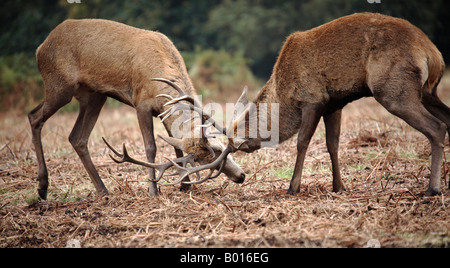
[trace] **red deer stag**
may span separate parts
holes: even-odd
[[[47,198],[48,176],[41,140],[41,130],[45,122],[59,109],[71,101],[74,96],[80,102],[80,112],[69,139],[80,158],[99,194],[109,194],[90,157],[87,145],[88,139],[107,97],[112,97],[136,109],[138,121],[144,141],[146,154],[150,168],[150,195],[158,195],[155,177],[155,169],[160,170],[159,179],[164,170],[171,166],[172,162],[161,165],[151,164],[155,161],[156,149],[152,117],[170,110],[171,105],[165,107],[163,98],[156,98],[157,94],[168,97],[177,95],[176,89],[183,89],[191,96],[195,96],[195,91],[186,70],[183,59],[173,44],[167,37],[160,33],[139,29],[115,22],[105,20],[88,19],[84,20],[67,20],[55,28],[37,50],[36,55],[37,63],[44,81],[45,99],[28,114],[32,132],[32,139],[36,152],[39,168],[38,177],[39,183],[38,190],[39,196],[43,199]],[[173,137],[163,138],[175,147],[177,158],[174,163],[190,163],[194,160],[200,163],[210,163],[213,159],[214,151],[221,153],[226,148],[215,139],[206,139],[205,134],[198,138],[192,134],[191,138],[177,139]],[[245,177],[243,170],[229,157],[221,170],[234,182],[242,182]],[[178,116],[170,116],[163,122],[169,135],[172,136],[174,121],[178,120]],[[194,127],[191,123],[190,131],[194,132]],[[153,78],[164,77],[171,80]],[[187,155],[183,159],[183,150]]]
[[[450,132],[450,109],[437,98],[436,89],[444,71],[445,66],[441,53],[422,31],[405,20],[374,13],[362,13],[343,17],[308,31],[295,33],[289,36],[282,48],[274,68],[272,76],[259,93],[254,102],[257,107],[262,103],[280,103],[279,125],[281,142],[298,133],[297,144],[297,158],[288,193],[292,194],[299,192],[303,165],[307,147],[321,117],[323,116],[326,130],[326,144],[332,162],[333,184],[333,192],[343,191],[344,187],[339,171],[338,154],[341,114],[342,108],[348,103],[362,97],[372,96],[391,113],[399,117],[426,136],[430,141],[432,150],[431,173],[430,182],[425,194],[429,196],[439,193],[441,168],[446,130]],[[249,153],[261,147],[261,139],[247,136],[230,140],[231,145]],[[240,119],[245,120],[252,116],[248,108]],[[233,126],[234,130],[242,123],[238,121]]]
[[[428,138],[432,149],[431,174],[426,196],[439,194],[441,168],[446,131],[450,133],[450,109],[437,98],[436,88],[443,74],[445,66],[441,53],[422,31],[405,20],[379,14],[361,13],[343,17],[308,31],[294,33],[290,35],[281,50],[273,70],[272,76],[256,97],[253,108],[249,106],[230,124],[229,129],[232,134],[242,130],[243,135],[235,137],[229,133],[229,152],[237,150],[252,152],[262,147],[267,139],[260,136],[252,137],[249,132],[255,132],[248,124],[249,120],[265,116],[268,126],[275,122],[279,127],[279,141],[283,142],[298,132],[297,145],[297,158],[288,193],[293,194],[299,192],[303,165],[307,147],[321,117],[323,116],[326,130],[326,144],[332,162],[333,184],[333,192],[345,190],[339,171],[338,152],[341,115],[342,108],[348,103],[363,97],[372,96],[391,113],[401,118]],[[279,113],[276,119],[260,113],[259,105],[274,103],[280,106]],[[239,101],[244,104],[249,103],[245,90]],[[227,134],[227,129],[221,128],[222,134]]]

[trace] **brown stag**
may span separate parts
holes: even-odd
[[[288,37],[279,54],[270,79],[257,95],[253,105],[249,105],[231,124],[228,129],[220,128],[221,132],[229,137],[229,151],[241,150],[247,152],[252,152],[262,147],[267,138],[259,135],[251,136],[255,131],[248,122],[255,118],[265,117],[266,125],[279,125],[279,142],[283,142],[298,133],[297,144],[297,158],[288,193],[293,194],[299,192],[303,165],[308,145],[319,121],[323,116],[326,130],[326,144],[332,162],[333,184],[333,192],[345,190],[339,171],[338,153],[342,108],[348,103],[363,97],[372,96],[391,113],[401,118],[414,128],[424,134],[430,141],[432,150],[431,175],[428,188],[425,193],[427,196],[439,194],[441,169],[446,131],[450,133],[450,110],[437,96],[437,86],[443,74],[445,66],[441,53],[422,31],[405,20],[379,14],[367,13],[358,13],[343,17],[307,31],[294,33]],[[279,114],[273,119],[270,114],[261,114],[261,105],[275,104],[279,105]],[[238,102],[247,105],[248,99],[245,90]],[[244,133],[236,138],[233,133]],[[213,123],[213,118],[207,118]]]
[[[32,132],[32,139],[35,149],[39,167],[38,178],[39,182],[38,191],[41,198],[47,199],[48,175],[41,142],[41,130],[45,122],[59,109],[71,101],[74,96],[80,102],[80,112],[69,139],[87,171],[99,194],[109,194],[90,157],[87,145],[88,139],[107,97],[116,99],[136,109],[138,121],[144,141],[146,154],[150,169],[150,195],[158,195],[158,190],[156,184],[155,169],[160,170],[159,179],[164,170],[171,166],[171,162],[163,165],[152,165],[157,151],[153,129],[153,117],[172,109],[170,105],[164,106],[165,100],[155,96],[176,96],[177,88],[182,88],[190,96],[195,96],[195,91],[186,69],[183,59],[171,41],[163,34],[136,28],[112,21],[93,19],[84,20],[67,20],[55,28],[37,50],[36,57],[38,66],[44,81],[45,99],[28,114]],[[194,135],[181,139],[173,138],[173,125],[179,116],[173,115],[164,119],[164,124],[169,136],[163,139],[175,147],[177,158],[174,163],[190,163],[194,160],[200,163],[208,163],[214,160],[213,156],[221,153],[226,148],[215,139],[207,139],[204,134],[198,138]],[[234,182],[243,182],[246,173],[229,157],[221,170]],[[189,131],[194,132],[195,126],[191,123]],[[163,77],[170,79],[152,79],[156,77]],[[183,150],[187,155],[183,159]]]
[[[428,138],[432,149],[431,176],[426,195],[434,195],[439,193],[441,168],[446,131],[450,131],[450,109],[439,100],[435,91],[444,71],[445,66],[441,53],[422,31],[405,20],[379,14],[361,13],[343,17],[308,31],[294,33],[288,37],[280,52],[271,77],[259,93],[254,102],[257,107],[262,103],[280,103],[279,125],[281,142],[298,133],[297,144],[297,158],[288,193],[299,193],[303,165],[307,147],[321,117],[323,116],[326,130],[326,144],[332,162],[333,184],[333,192],[344,191],[339,169],[338,154],[341,114],[342,108],[348,103],[362,97],[372,96],[391,113],[399,117]],[[244,151],[251,152],[261,147],[261,139],[246,136],[230,140],[231,145]],[[248,108],[240,119],[245,120],[253,116]],[[238,121],[233,124],[234,130],[243,123]]]

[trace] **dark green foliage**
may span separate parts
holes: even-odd
[[[450,20],[447,14],[450,9],[450,1],[440,0],[429,1],[421,0],[381,0],[381,3],[370,3],[366,0],[219,0],[197,1],[169,0],[129,0],[125,1],[111,0],[81,0],[79,4],[64,0],[3,0],[0,4],[0,96],[5,97],[13,88],[32,83],[39,86],[34,59],[35,50],[53,28],[67,18],[102,18],[118,21],[137,27],[161,32],[168,36],[182,53],[189,56],[189,65],[196,60],[196,53],[209,49],[217,51],[225,51],[231,55],[240,54],[255,75],[266,80],[270,75],[278,53],[286,37],[294,31],[310,29],[339,17],[357,12],[370,11],[405,18],[423,30],[438,47],[443,54],[446,62],[450,62]],[[22,67],[17,63],[23,61],[24,54],[28,58]]]
[[[345,15],[364,11],[377,12],[407,19],[420,28],[434,41],[445,56],[446,60],[449,60],[450,21],[447,14],[450,9],[450,2],[443,0],[426,1],[422,0],[383,0],[379,3],[370,4],[367,0],[282,0],[275,1],[257,0],[219,0],[197,1],[167,0],[130,0],[126,1],[108,0],[81,0],[80,4],[71,4],[66,0],[33,0],[5,0],[0,5],[0,27],[1,31],[0,44],[0,55],[8,55],[24,51],[33,52],[55,26],[67,18],[102,18],[114,20],[142,28],[160,31],[168,36],[181,51],[194,51],[195,47],[206,49],[224,49],[231,52],[244,51],[244,57],[249,58],[252,70],[260,76],[267,78],[275,61],[279,50],[286,37],[292,32],[311,28]]]

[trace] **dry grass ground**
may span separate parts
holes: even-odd
[[[309,147],[304,169],[301,192],[294,196],[286,195],[296,155],[294,138],[274,149],[264,149],[252,154],[236,153],[234,158],[246,171],[248,176],[244,184],[233,184],[223,176],[195,187],[190,192],[180,192],[176,186],[161,187],[161,194],[157,199],[147,196],[147,170],[128,164],[117,165],[108,158],[109,151],[101,140],[102,135],[118,147],[126,141],[132,155],[144,159],[143,143],[134,110],[126,107],[103,110],[89,142],[92,157],[111,195],[103,198],[98,198],[85,170],[67,139],[76,118],[76,114],[58,114],[49,120],[43,130],[44,147],[50,176],[49,201],[38,200],[36,188],[37,163],[31,143],[30,132],[26,116],[12,112],[0,116],[0,247],[65,247],[70,238],[78,240],[82,247],[366,247],[371,239],[375,239],[384,247],[450,247],[450,192],[448,188],[450,149],[447,139],[445,150],[446,162],[443,166],[442,195],[434,197],[424,197],[429,175],[430,149],[427,139],[400,120],[388,113],[372,99],[363,99],[348,105],[344,110],[340,148],[341,171],[348,191],[338,194],[332,193],[330,163],[325,144],[323,122],[318,128]],[[163,155],[174,157],[173,149],[158,140],[158,162],[164,161]],[[156,120],[158,133],[163,133],[162,125]]]

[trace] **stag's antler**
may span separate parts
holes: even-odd
[[[179,183],[188,184],[196,184],[201,183],[219,176],[222,170],[225,165],[228,154],[233,151],[232,147],[229,144],[214,161],[208,164],[197,166],[195,166],[194,157],[191,153],[186,156],[172,160],[167,158],[168,162],[161,164],[150,163],[137,160],[129,156],[125,144],[123,146],[123,152],[122,154],[115,150],[103,137],[103,140],[106,144],[120,159],[114,158],[111,154],[110,157],[117,163],[122,163],[127,162],[155,169],[159,171],[155,181],[159,181],[166,170],[172,167],[177,171],[167,176],[173,176],[178,175],[179,177],[175,182],[162,185],[175,185]],[[178,91],[179,96],[175,98],[167,94],[160,94],[155,97],[162,97],[170,99],[164,106],[173,105],[170,109],[160,114],[159,117],[163,116],[162,121],[166,120],[166,119],[177,111],[185,110],[197,112],[202,120],[202,124],[198,126],[202,128],[202,138],[207,139],[206,134],[206,129],[214,125],[219,132],[226,135],[226,129],[216,124],[211,115],[204,112],[200,104],[195,99],[184,92],[180,87],[170,80],[162,78],[153,78],[152,80],[166,83]],[[183,181],[186,177],[195,173],[197,176],[198,180],[190,182]],[[200,178],[199,171],[210,169],[206,177]],[[215,158],[214,150],[206,143],[207,148]],[[216,174],[213,176],[214,170],[218,170]],[[187,101],[187,103],[180,103],[180,101]],[[192,167],[187,167],[187,164],[191,164]],[[178,163],[182,163],[181,167]]]
[[[108,143],[104,137],[102,137],[103,140],[108,147],[113,151],[116,156],[121,157],[118,159],[111,155],[109,155],[112,160],[117,163],[123,163],[127,162],[151,168],[158,170],[158,177],[153,181],[159,181],[163,175],[166,170],[173,166],[173,163],[182,163],[182,166],[185,167],[189,164],[194,167],[195,166],[194,157],[191,153],[183,157],[177,158],[163,164],[158,164],[141,161],[133,158],[129,156],[126,146],[123,143],[123,154],[120,153],[116,150]],[[200,177],[198,173],[197,175],[198,179]]]
[[[213,119],[211,115],[203,111],[201,105],[191,96],[187,94],[177,85],[173,82],[167,79],[161,78],[154,78],[150,80],[163,82],[168,84],[179,92],[179,96],[175,98],[167,94],[160,94],[155,97],[162,97],[170,99],[164,106],[173,105],[172,107],[159,115],[159,117],[163,117],[162,122],[177,111],[185,110],[197,112],[200,116],[202,120],[202,125],[199,127],[206,128],[211,127],[206,123],[208,122],[213,125],[217,129],[220,134],[226,135],[226,128],[221,126]],[[186,101],[189,103],[180,103],[180,101]],[[202,134],[206,132],[203,128]]]
[[[209,179],[213,179],[219,176],[222,170],[225,165],[228,154],[233,151],[232,150],[231,146],[228,146],[218,157],[216,160],[208,164],[203,165],[190,168],[180,166],[173,160],[165,158],[170,161],[177,170],[174,174],[179,175],[179,179],[173,183],[165,184],[166,185],[175,185],[179,183],[188,184],[197,184],[205,182]],[[188,181],[183,181],[186,177],[194,173],[198,174],[199,171],[209,169],[209,173],[204,177],[195,181],[190,182]],[[219,167],[218,171],[213,177],[212,175],[217,168]]]
[[[203,111],[201,105],[191,96],[187,94],[177,85],[173,82],[167,79],[161,78],[153,78],[152,81],[158,81],[163,82],[168,84],[178,91],[179,97],[175,98],[167,94],[160,94],[155,97],[161,97],[168,98],[171,100],[163,105],[174,105],[172,107],[159,115],[157,116],[161,117],[164,116],[161,121],[162,122],[177,111],[185,110],[189,111],[193,111],[197,112],[202,120],[202,124],[197,127],[201,127],[202,138],[214,137],[207,134],[207,129],[213,125],[217,125],[215,121],[212,116],[208,114]],[[206,143],[206,147],[211,154],[214,159],[215,153],[213,149]],[[226,129],[216,126],[217,129],[219,129],[220,133],[226,133]],[[191,120],[198,117],[194,116],[188,120]],[[180,101],[186,101],[189,103],[180,103]]]
[[[175,98],[167,94],[160,94],[155,97],[165,97],[170,99],[172,100],[164,104],[164,106],[171,105],[169,104],[174,104],[180,101],[185,100],[189,102],[196,107],[199,107],[201,110],[201,107],[194,98],[185,93],[180,87],[173,82],[167,79],[163,78],[153,78],[152,81],[158,81],[163,82],[168,84],[178,91],[179,95],[179,97]]]
[[[175,98],[166,94],[157,95],[156,97],[162,97],[170,99],[164,106],[173,105],[172,107],[165,112],[159,115],[161,118],[163,115],[162,121],[177,111],[184,110],[197,112],[202,120],[201,128],[202,137],[207,140],[208,137],[206,131],[209,127],[214,126],[218,131],[218,133],[226,135],[226,129],[218,124],[215,121],[210,114],[204,112],[200,104],[195,99],[184,92],[180,87],[170,80],[162,78],[154,78],[151,80],[163,82],[171,86],[179,92],[179,96]],[[211,163],[191,168],[182,167],[178,165],[172,160],[168,159],[173,165],[173,167],[177,169],[177,174],[179,175],[179,179],[172,184],[182,183],[187,184],[194,184],[203,182],[216,177],[221,173],[222,169],[225,165],[228,154],[233,150],[229,145],[218,157],[216,160]],[[208,169],[209,169],[209,173],[203,178],[193,182],[185,182],[182,180],[191,174]],[[215,156],[214,150],[207,143],[207,148],[211,153],[214,158]],[[213,176],[213,172],[218,168],[218,173]],[[187,101],[187,103],[182,103],[179,101]]]
[[[115,158],[114,156],[110,155],[111,159],[117,163],[122,163],[127,162],[151,168],[157,169],[159,172],[157,177],[154,181],[159,181],[167,169],[174,167],[177,171],[167,176],[173,176],[178,175],[179,177],[174,183],[162,184],[166,186],[175,185],[179,183],[188,184],[198,184],[206,181],[206,180],[215,178],[221,173],[222,169],[225,165],[227,156],[233,149],[229,146],[223,151],[216,160],[211,163],[199,166],[195,166],[193,154],[188,154],[187,156],[175,159],[174,160],[166,158],[168,162],[161,164],[150,163],[134,159],[135,158],[130,157],[126,148],[125,144],[123,144],[123,152],[122,154],[115,150],[102,136],[102,138],[105,143],[120,159]],[[198,180],[190,182],[183,181],[186,177],[195,173],[197,176]],[[200,178],[199,172],[206,169],[210,169],[209,173],[204,178]],[[212,174],[217,168],[219,167],[218,171],[213,177]],[[191,164],[191,168],[187,168],[187,164]],[[182,166],[181,166],[176,163],[182,163]]]

